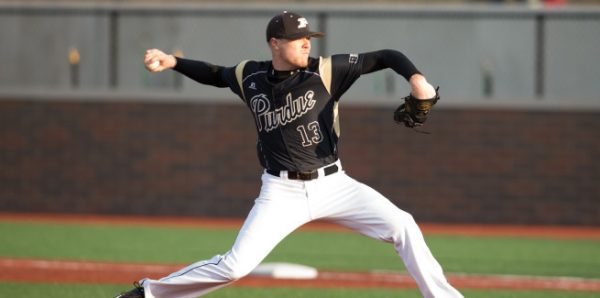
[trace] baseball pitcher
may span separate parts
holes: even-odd
[[[217,66],[206,62],[174,57],[156,49],[147,50],[143,61],[150,73],[172,69],[202,84],[231,89],[252,112],[258,136],[256,147],[259,161],[263,168],[261,189],[231,249],[223,254],[190,265],[161,279],[143,279],[135,283],[135,288],[118,296],[124,298],[138,297],[183,298],[198,297],[225,286],[250,273],[271,251],[281,241],[294,230],[313,220],[327,220],[344,226],[375,239],[391,243],[424,297],[452,298],[463,296],[447,282],[442,269],[426,245],[422,233],[410,214],[400,209],[378,192],[348,176],[338,158],[338,140],[340,136],[338,105],[342,96],[361,75],[390,68],[410,82],[411,93],[394,113],[395,120],[409,127],[423,125],[431,108],[439,98],[437,90],[431,85],[406,56],[396,50],[385,50],[356,54],[339,54],[328,57],[310,58],[311,38],[325,36],[320,32],[310,31],[308,20],[295,13],[283,12],[270,19],[266,31],[266,41],[273,57],[270,61],[243,61],[232,67]]]

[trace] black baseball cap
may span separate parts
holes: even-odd
[[[266,32],[267,43],[271,38],[288,39],[292,40],[304,37],[323,37],[325,34],[321,32],[314,32],[310,31],[307,19],[293,12],[284,11],[284,12],[273,17],[268,24]]]

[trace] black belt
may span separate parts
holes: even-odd
[[[307,172],[287,171],[287,178],[293,180],[301,180],[306,181],[316,179],[319,175],[318,170],[314,170]],[[327,176],[335,173],[339,171],[338,165],[334,164],[323,169],[324,175]],[[280,171],[278,171],[267,169],[266,172],[274,176],[280,177]]]

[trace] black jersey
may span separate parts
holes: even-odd
[[[359,56],[351,54],[333,56],[329,58],[309,58],[308,68],[293,71],[283,82],[276,79],[270,61],[259,62],[246,60],[235,67],[224,69],[223,76],[232,91],[242,98],[253,114],[258,134],[257,153],[262,166],[272,170],[309,171],[337,161],[337,146],[339,135],[338,101],[341,96],[361,74]]]
[[[264,168],[276,171],[309,171],[337,161],[338,155],[337,145],[340,132],[338,113],[338,103],[340,98],[361,75],[386,68],[391,68],[408,80],[412,75],[419,72],[414,66],[402,53],[392,50],[381,50],[374,52],[359,54],[340,54],[325,58],[309,58],[308,67],[290,72],[283,81],[277,77],[270,61],[244,61],[233,67],[222,67],[203,62],[177,58],[176,70],[201,83],[221,87],[228,87],[243,100],[253,114],[258,135],[257,150],[260,163]]]

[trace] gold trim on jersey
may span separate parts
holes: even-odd
[[[331,95],[332,73],[332,64],[331,57],[325,57],[327,58],[320,57],[319,66],[319,73],[324,86],[329,94]],[[333,109],[333,125],[334,131],[339,139],[341,132],[339,121],[338,105],[338,101],[335,101]]]
[[[331,57],[327,57],[327,58],[320,57],[319,66],[319,73],[322,81],[328,93],[331,95],[331,84],[332,68]]]
[[[250,60],[245,60],[243,61],[242,61],[236,66],[235,71],[236,78],[239,86],[241,95],[243,100],[246,102],[243,83],[243,73],[246,63]]]

